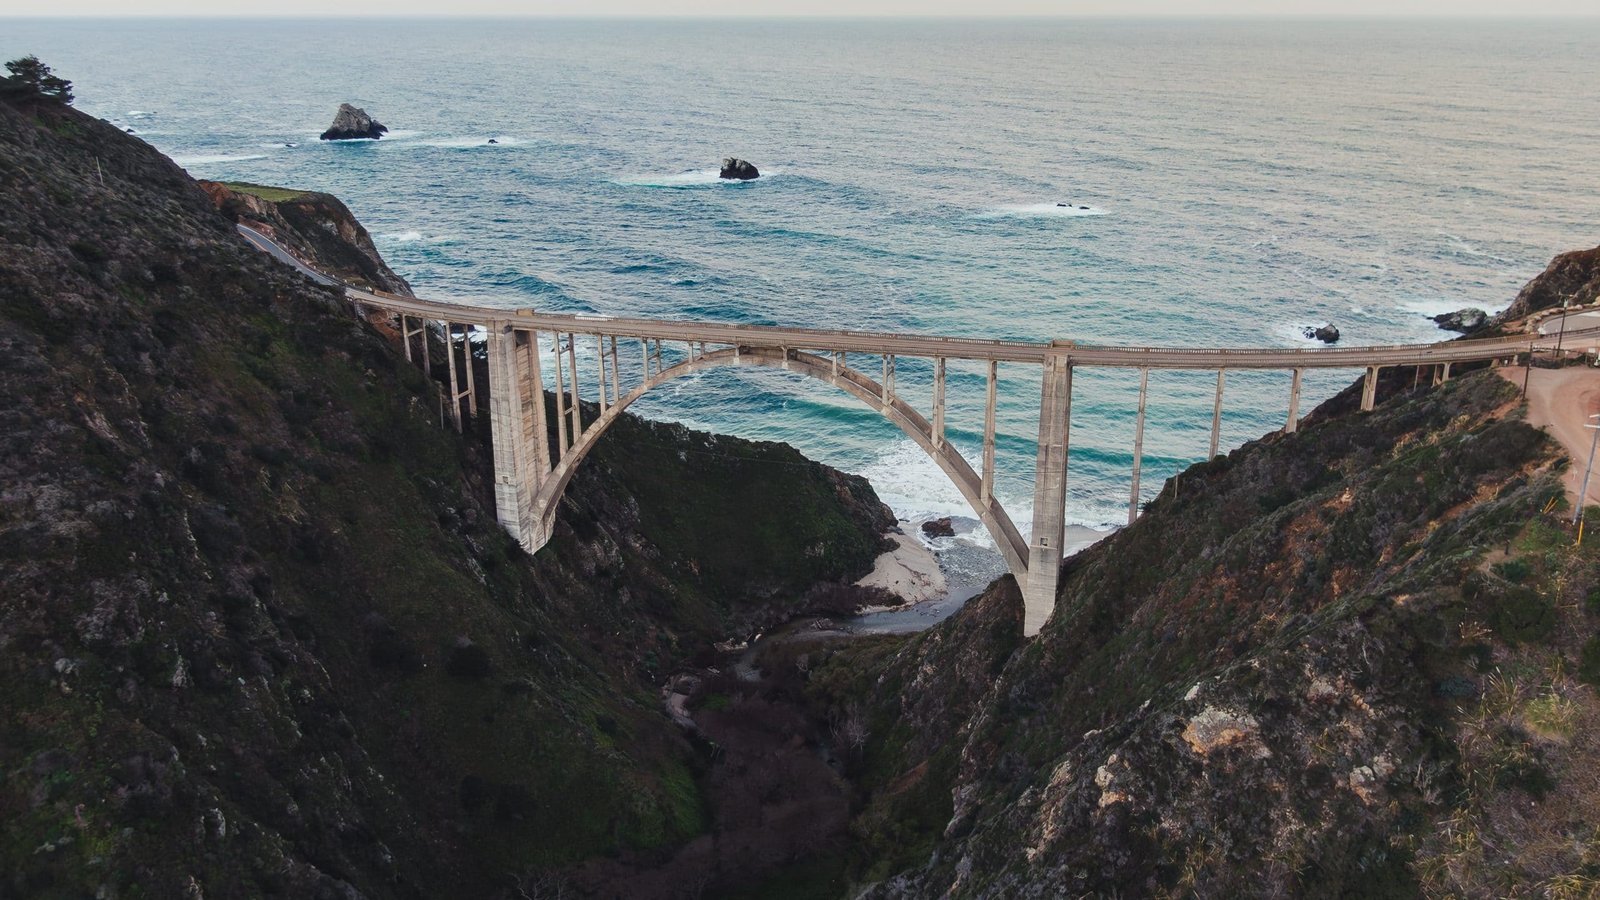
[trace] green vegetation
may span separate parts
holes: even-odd
[[[628,422],[611,433],[571,486],[550,546],[532,560],[495,524],[487,447],[439,426],[435,389],[379,332],[234,238],[203,194],[148,146],[62,104],[0,108],[0,313],[8,348],[0,388],[10,398],[0,455],[13,463],[0,486],[8,498],[0,567],[8,598],[0,607],[0,772],[0,893],[9,896],[311,896],[355,890],[369,896],[490,896],[590,860],[669,850],[709,828],[700,755],[661,712],[657,677],[736,625],[782,617],[813,580],[848,577],[871,563],[877,502],[863,484],[808,463],[791,449]],[[748,526],[685,536],[698,523],[650,516],[626,491],[632,479],[698,498],[697,514]],[[320,223],[343,208],[319,201],[299,219],[324,243],[339,238]],[[784,528],[823,558],[768,546]],[[759,559],[745,580],[718,569],[724,559]],[[107,189],[84,189],[98,157]]]
[[[247,182],[218,182],[236,193],[247,194],[269,201],[276,202],[288,201],[306,196],[310,192],[286,188],[261,185]]]
[[[70,82],[55,75],[50,68],[35,56],[29,55],[5,63],[5,67],[10,73],[9,77],[0,78],[0,99],[33,99],[68,105],[74,100]]]

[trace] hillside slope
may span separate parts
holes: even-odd
[[[1567,461],[1547,438],[1521,421],[1515,388],[1491,372],[1479,372],[1433,390],[1399,391],[1372,414],[1326,411],[1294,435],[1272,435],[1172,479],[1138,522],[1068,561],[1054,617],[1040,636],[1013,652],[993,637],[1005,614],[974,609],[889,653],[838,653],[812,673],[813,688],[837,709],[868,696],[885,748],[866,773],[857,830],[869,845],[926,842],[921,856],[896,876],[889,856],[859,858],[853,872],[871,897],[1248,896],[1589,896],[1600,890],[1600,748],[1588,736],[1600,718],[1593,682],[1600,681],[1599,560],[1592,546],[1574,547],[1557,477]],[[895,685],[912,683],[934,709],[926,712]],[[841,681],[878,689],[838,690]]]
[[[678,844],[707,827],[696,776],[700,760],[661,711],[655,681],[678,660],[749,622],[782,614],[813,582],[859,576],[877,552],[884,511],[865,482],[825,469],[785,446],[718,438],[629,418],[608,436],[572,484],[551,545],[531,561],[493,522],[486,449],[438,427],[434,387],[339,299],[248,248],[187,174],[143,143],[68,107],[0,104],[0,707],[0,897],[496,896],[543,872],[596,856]],[[661,508],[683,490],[717,526],[699,534]]]

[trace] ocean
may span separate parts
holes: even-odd
[[[1497,311],[1557,252],[1600,243],[1600,22],[1305,21],[612,21],[0,20],[4,58],[36,53],[76,86],[79,108],[128,128],[198,176],[328,191],[344,199],[419,295],[506,307],[1019,339],[1173,346],[1303,346],[1302,327],[1336,323],[1345,345],[1443,339],[1426,315],[1471,306]],[[812,457],[867,476],[902,517],[971,514],[938,469],[888,423],[828,386],[782,372],[720,371],[673,383],[634,407],[642,414],[757,439],[787,441]],[[1075,378],[1068,516],[1078,526],[1112,527],[1126,520],[1137,371],[1080,369]],[[1142,494],[1207,453],[1212,374],[1153,372]],[[1024,531],[1028,528],[1039,380],[1026,366],[1001,366],[997,490]],[[1234,447],[1284,424],[1289,373],[1229,373],[1222,443]],[[982,366],[951,363],[949,434],[976,465],[982,435]],[[379,142],[319,143],[340,102],[362,106],[392,130]],[[932,372],[917,360],[900,361],[899,391],[928,407]],[[752,183],[718,182],[714,169],[729,154],[752,160],[765,174]],[[1355,372],[1309,374],[1303,411],[1350,382]]]

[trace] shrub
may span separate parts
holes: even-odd
[[[1600,686],[1600,634],[1596,634],[1582,648],[1578,673],[1580,679],[1592,685]]]

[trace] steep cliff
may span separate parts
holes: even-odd
[[[940,756],[959,756],[936,786],[945,815],[927,853],[894,878],[868,858],[855,866],[875,897],[1585,895],[1600,887],[1600,791],[1593,782],[1600,749],[1583,735],[1600,708],[1581,666],[1593,654],[1600,564],[1592,545],[1574,548],[1556,474],[1567,462],[1549,440],[1520,420],[1515,388],[1490,371],[1429,389],[1399,391],[1373,413],[1325,411],[1297,434],[1270,436],[1172,479],[1139,522],[1068,561],[1054,617],[1041,635],[1008,656],[981,630],[952,619],[958,642],[914,641],[876,665],[836,659],[858,681],[895,682],[897,672],[919,672],[926,693],[965,703],[964,717],[918,715],[901,697],[874,701],[877,716],[905,709],[894,728],[919,730],[932,749],[900,740],[899,775],[871,778],[860,825],[868,834],[929,825],[934,816],[896,808],[907,781],[941,773]],[[988,666],[1000,673],[976,700],[967,685]]]
[[[342,201],[330,194],[235,182],[201,181],[197,182],[225,216],[251,226],[286,247],[303,260],[315,261],[320,269],[347,282],[371,289],[413,297],[409,284],[386,265],[367,232]]]
[[[667,668],[740,623],[780,613],[784,596],[865,571],[876,552],[883,511],[865,483],[812,464],[784,445],[756,444],[629,420],[612,432],[573,482],[551,546],[531,560],[492,521],[486,449],[438,427],[434,387],[340,299],[245,246],[194,181],[148,146],[70,108],[0,106],[0,707],[0,896],[496,896],[585,858],[680,844],[708,825],[696,778],[701,759],[662,713],[655,685]],[[270,208],[244,205],[319,262],[388,277],[337,205],[292,197]],[[682,490],[719,526],[699,534],[659,507]]]
[[[1510,306],[1495,319],[1501,322],[1519,319],[1539,310],[1560,306],[1564,301],[1574,305],[1590,304],[1600,301],[1600,246],[1592,249],[1573,251],[1556,256],[1543,272],[1532,280],[1523,288]]]

